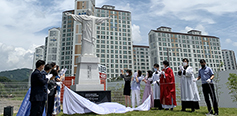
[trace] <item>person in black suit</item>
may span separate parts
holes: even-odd
[[[48,109],[47,116],[52,116],[53,111],[54,107],[54,103],[56,91],[57,84],[56,83],[55,78],[58,74],[56,70],[52,70],[51,73],[53,75],[50,79],[48,85],[48,89],[50,92],[48,95],[48,101],[47,99]]]
[[[41,71],[41,73],[43,76],[43,78],[46,78],[47,74],[48,76],[51,74],[49,74],[51,71],[52,70],[52,66],[50,64],[46,64],[43,71]],[[48,85],[49,81],[48,83],[44,85],[44,88],[48,93],[45,93],[47,97],[48,95],[49,91],[48,89]],[[48,106],[47,103],[45,107],[47,107],[45,109],[47,110],[44,112],[48,112]],[[48,102],[48,98],[47,98],[47,102]]]
[[[36,67],[35,71],[31,74],[31,88],[30,99],[31,105],[30,116],[42,116],[46,99],[47,99],[47,89],[45,88],[45,84],[47,84],[48,80],[45,76],[42,75],[40,71],[42,71],[43,70],[45,65],[45,61],[41,60],[38,60],[36,63]]]

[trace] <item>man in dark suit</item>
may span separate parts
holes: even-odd
[[[30,116],[42,116],[46,99],[47,99],[47,89],[45,87],[46,83],[47,85],[48,79],[46,77],[41,74],[41,72],[44,68],[45,64],[45,62],[41,60],[38,60],[36,63],[36,67],[35,71],[31,74],[31,90],[30,97],[31,107]]]

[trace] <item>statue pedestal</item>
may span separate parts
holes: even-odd
[[[102,84],[100,84],[99,73],[98,69],[98,65],[100,62],[100,58],[90,55],[85,55],[83,56],[79,56],[77,60],[76,61],[77,65],[77,69],[75,81],[75,85],[72,85],[71,88],[74,91],[104,91],[104,85]]]

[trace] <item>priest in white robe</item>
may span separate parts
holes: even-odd
[[[154,103],[154,108],[158,108],[159,110],[163,109],[161,104],[160,101],[160,79],[161,71],[159,69],[159,64],[154,64],[154,69],[155,73],[154,71],[152,78],[153,82],[154,87],[153,85],[153,89]]]
[[[185,58],[181,61],[183,61],[183,66],[180,66],[179,69],[178,74],[180,78],[181,97],[182,105],[182,110],[180,111],[186,111],[186,108],[191,108],[192,112],[196,111],[195,110],[195,109],[199,109],[199,103],[200,99],[199,94],[197,87],[196,82],[193,82],[194,78],[195,80],[193,69],[192,67],[188,65],[189,61],[187,58]]]

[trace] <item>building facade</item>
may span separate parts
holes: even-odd
[[[158,30],[151,30],[149,33],[149,42],[151,58],[151,64],[157,63],[163,66],[162,61],[166,60],[170,62],[170,66],[173,70],[175,74],[177,74],[179,65],[182,65],[182,59],[184,58],[188,58],[190,62],[189,64],[193,67],[195,73],[197,73],[200,68],[200,65],[199,60],[201,59],[205,59],[207,63],[207,66],[211,67],[215,73],[219,69],[224,71],[224,67],[225,66],[221,67],[221,62],[223,62],[223,59],[221,49],[220,41],[218,37],[205,35],[201,35],[201,31],[193,30],[189,31],[188,33],[184,33],[172,32],[170,27],[160,27],[156,29]]]
[[[149,46],[143,46],[137,45],[133,45],[133,56],[134,62],[133,60],[134,64],[134,71],[136,71],[141,70],[144,75],[145,75],[148,70],[152,70],[153,66],[152,68],[153,64],[150,63],[150,59]]]
[[[70,10],[68,11],[64,11],[62,14],[62,18],[61,35],[61,43],[60,50],[61,48],[60,57],[60,67],[62,68],[66,68],[68,69],[65,75],[68,76],[73,76],[74,72],[73,67],[75,65],[72,65],[73,61],[74,61],[73,56],[73,52],[74,48],[73,44],[74,36],[73,38],[74,28],[74,21],[72,17],[65,15],[66,12],[74,14],[74,10]]]
[[[223,61],[225,68],[225,70],[236,70],[237,68],[236,61],[235,52],[232,50],[223,49],[222,51],[223,59],[224,63]]]
[[[106,66],[107,68],[107,76],[108,78],[113,77],[118,77],[120,74],[120,69],[125,69],[123,70],[129,69],[133,70],[133,56],[132,52],[133,52],[131,22],[131,12],[127,11],[117,10],[116,11],[115,6],[105,5],[100,8],[96,6],[95,16],[100,17],[110,17],[111,19],[102,24],[98,25],[96,30],[97,36],[96,49],[97,57],[100,57],[101,61],[101,65]]]
[[[86,15],[86,12],[89,8],[94,16],[101,17],[111,17],[111,19],[103,23],[96,26],[96,38],[97,36],[96,45],[96,54],[101,60],[101,65],[106,66],[107,68],[107,77],[119,77],[121,69],[133,69],[133,57],[132,53],[133,49],[132,47],[131,20],[131,14],[129,11],[115,10],[115,6],[105,5],[100,8],[95,6],[95,0],[76,0],[75,6],[75,10],[65,11],[63,12],[62,21],[62,34],[61,40],[62,38],[61,49],[61,57],[60,66],[69,69],[66,74],[66,76],[72,76],[76,74],[77,65],[76,60],[81,53],[82,26],[79,22],[75,22],[72,17],[66,16],[64,13],[68,12],[73,14],[82,15]]]
[[[35,52],[33,58],[33,64],[32,68],[33,70],[37,68],[36,67],[35,65],[38,60],[44,60],[44,54],[45,56],[44,50],[45,52],[45,46],[40,46],[36,48],[35,47]]]
[[[49,29],[48,33],[48,37],[46,37],[45,42],[45,52],[46,56],[45,59],[46,63],[48,63],[55,62],[58,66],[60,62],[59,63],[60,59],[60,53],[61,39],[60,28],[51,28],[53,29]]]

